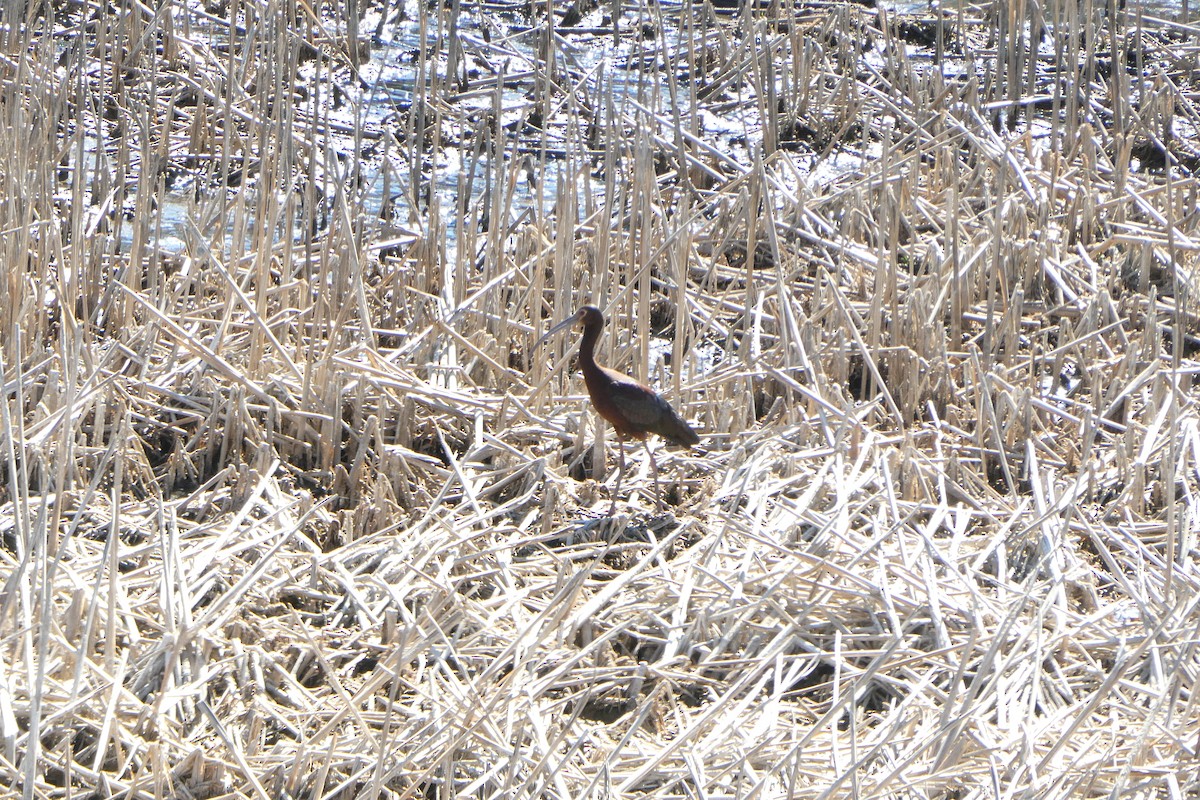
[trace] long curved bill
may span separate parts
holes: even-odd
[[[575,314],[570,317],[558,323],[548,330],[537,342],[534,347],[539,346],[552,336],[557,333],[572,326],[578,322],[578,314]]]

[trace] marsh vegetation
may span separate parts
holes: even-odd
[[[1131,2],[989,2],[907,14],[849,3],[379,2],[365,4],[54,2],[7,5],[0,34],[0,579],[0,777],[6,792],[32,798],[784,797],[811,798],[1185,797],[1198,793],[1199,475],[1197,28]],[[613,515],[614,442],[588,408],[566,339],[535,349],[540,334],[587,302],[609,316],[600,360],[655,386],[703,435],[697,450],[657,450],[669,513],[656,512],[646,452],[636,447]]]

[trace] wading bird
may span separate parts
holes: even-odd
[[[699,442],[699,436],[659,394],[629,377],[596,363],[594,352],[604,324],[604,316],[598,308],[589,305],[581,308],[572,316],[552,327],[536,344],[541,344],[554,334],[578,323],[584,328],[579,351],[579,361],[591,402],[600,415],[614,427],[618,438],[619,472],[610,514],[614,512],[625,469],[623,450],[624,438],[642,440],[650,459],[658,504],[661,509],[664,504],[659,490],[657,465],[647,442],[647,434],[654,433],[676,445],[689,447]]]

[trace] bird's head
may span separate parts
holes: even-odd
[[[546,341],[551,336],[563,330],[578,324],[582,325],[585,329],[592,327],[602,327],[604,323],[604,317],[599,308],[591,305],[585,305],[569,317],[558,323],[548,330],[537,343],[539,345]]]

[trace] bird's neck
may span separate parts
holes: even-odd
[[[590,362],[594,363],[595,353],[595,346],[600,336],[601,330],[599,326],[589,326],[585,329],[580,346],[580,358],[585,363]]]

